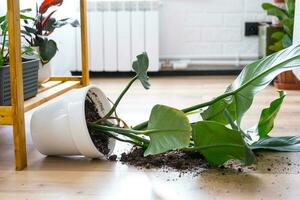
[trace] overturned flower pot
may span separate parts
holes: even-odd
[[[45,155],[83,155],[90,158],[104,158],[108,156],[113,152],[115,144],[115,140],[88,128],[87,123],[96,121],[100,119],[108,113],[111,107],[109,102],[103,92],[95,86],[90,86],[83,88],[74,90],[69,92],[57,100],[43,106],[38,109],[33,113],[31,121],[31,132],[33,143],[39,152]]]

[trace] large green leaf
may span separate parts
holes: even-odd
[[[40,55],[42,63],[45,64],[49,62],[55,55],[57,51],[58,51],[56,42],[52,40],[48,40],[46,37],[41,43],[39,47]]]
[[[261,149],[277,151],[288,152],[299,152],[300,150],[300,136],[288,136],[286,137],[267,137],[260,140],[250,145],[250,148],[253,150],[261,150]]]
[[[295,0],[285,0],[285,5],[288,15],[292,18],[294,17],[295,9]]]
[[[283,9],[276,6],[270,3],[263,3],[262,6],[263,9],[266,10],[268,15],[275,16],[281,21],[282,20],[289,17],[287,11]]]
[[[138,78],[141,82],[143,86],[145,89],[149,89],[150,87],[149,78],[147,74],[147,72],[149,65],[149,61],[148,56],[146,52],[143,53],[137,56],[137,60],[133,62],[132,67],[133,69],[136,73]]]
[[[278,40],[282,40],[282,39],[284,36],[285,35],[283,31],[276,31],[278,32],[274,32],[271,36],[272,38]]]
[[[274,52],[277,52],[283,49],[284,49],[282,39],[280,39],[280,40],[269,46],[268,48]]]
[[[228,121],[224,115],[225,108],[227,109],[233,120],[237,120],[238,125],[240,125],[244,113],[248,110],[252,103],[254,98],[255,94],[263,89],[270,84],[271,81],[279,74],[284,71],[294,69],[300,66],[300,45],[295,45],[276,53],[271,55],[246,66],[237,78],[227,89],[225,93],[226,98],[222,98],[211,105],[203,112],[201,114],[203,119],[207,120],[216,121],[226,124],[228,124]]]
[[[37,30],[31,27],[27,26],[22,26],[25,28],[25,32],[26,31],[30,34],[36,34],[37,32]]]
[[[56,28],[60,28],[66,25],[71,25],[73,27],[78,27],[80,24],[78,20],[74,20],[69,18],[66,18],[61,20],[57,20],[54,18],[49,18],[46,22],[43,28],[43,31],[48,31],[46,32],[52,33]]]
[[[20,14],[20,19],[25,20],[33,20],[31,21],[35,20],[35,18],[22,14]]]
[[[188,119],[183,112],[174,108],[169,107],[162,105],[156,105],[152,110],[147,130],[147,134],[150,138],[150,143],[144,154],[144,156],[157,154],[166,152],[172,150],[176,149],[180,149],[189,146],[192,129],[189,123]]]
[[[1,24],[5,21],[7,20],[6,15],[2,16],[0,16],[0,24]]]
[[[235,130],[229,129],[221,123],[210,121],[200,121],[193,126],[193,138],[196,150],[197,148],[211,164],[216,166],[224,164],[227,160],[239,160],[243,163],[247,165],[251,164],[255,161],[255,157],[252,151],[248,148],[243,139],[240,132]]]
[[[282,19],[282,23],[285,33],[287,34],[291,37],[293,36],[294,24],[294,19],[287,18],[283,20]]]
[[[292,40],[288,35],[284,35],[283,39],[282,40],[282,44],[284,48],[286,48],[292,45]]]
[[[255,131],[259,137],[259,138],[263,138],[267,137],[267,136],[273,128],[275,119],[280,109],[282,103],[285,97],[285,93],[283,91],[279,91],[279,98],[271,102],[270,106],[269,107],[262,110],[259,121],[255,129]]]
[[[32,11],[32,9],[31,8],[25,8],[27,9],[22,9],[21,8],[20,13],[27,13]]]

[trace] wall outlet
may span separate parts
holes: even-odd
[[[245,36],[258,36],[259,31],[258,26],[259,28],[259,23],[257,22],[246,22],[245,25]]]

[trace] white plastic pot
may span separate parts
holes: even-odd
[[[89,86],[84,88],[73,90],[67,93],[55,101],[49,103],[39,108],[33,113],[30,126],[33,143],[39,152],[45,155],[83,155],[90,158],[103,158],[105,157],[95,146],[91,138],[86,124],[85,111],[85,100],[88,93],[90,93],[92,98],[101,117],[103,117],[111,108],[110,104],[103,92],[97,86]],[[109,155],[113,152],[115,145],[115,140],[110,138],[108,147],[110,150]]]
[[[40,86],[43,83],[48,81],[52,74],[52,70],[50,64],[48,63],[44,65],[40,62],[38,73],[38,82]]]

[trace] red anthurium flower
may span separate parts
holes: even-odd
[[[63,0],[44,0],[39,8],[39,13],[44,14],[51,6],[60,5],[63,3]]]

